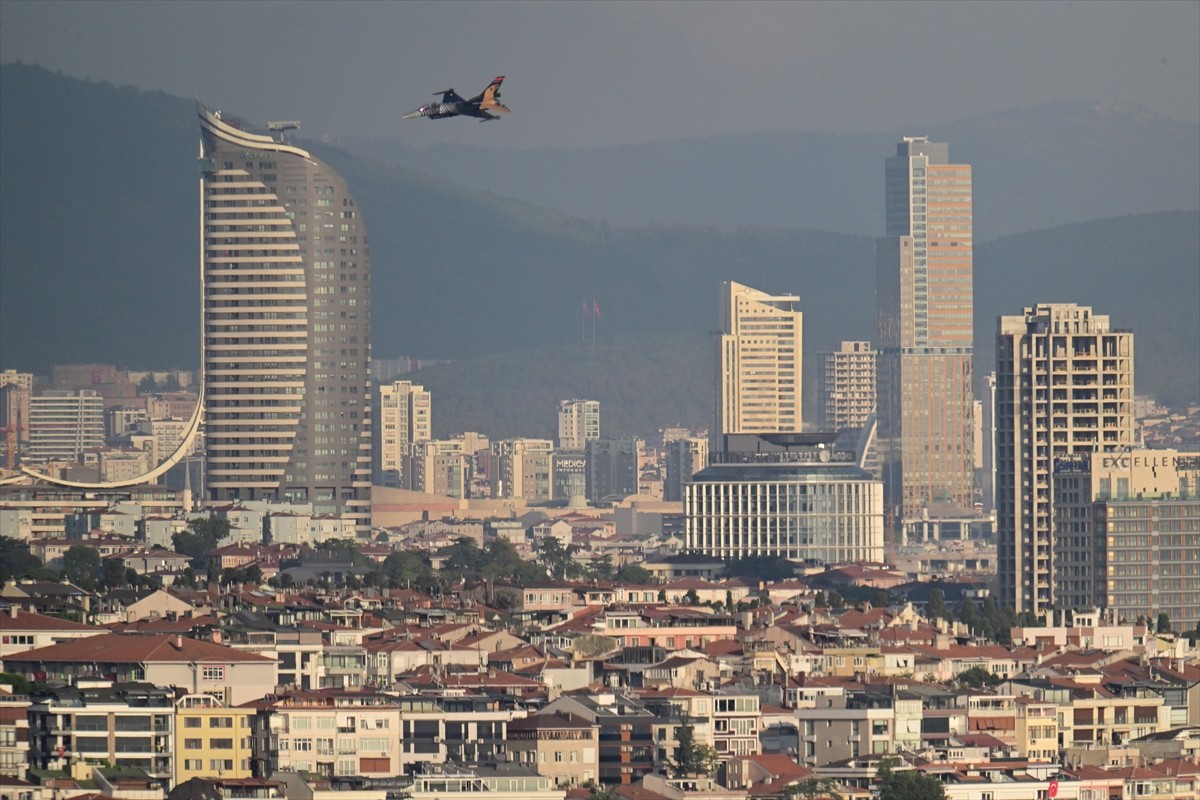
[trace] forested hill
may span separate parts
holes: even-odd
[[[712,404],[709,333],[717,326],[719,282],[730,278],[772,292],[798,293],[805,313],[806,362],[811,393],[814,353],[841,340],[874,338],[873,241],[867,237],[810,230],[744,227],[729,231],[703,226],[611,227],[301,141],[346,176],[362,210],[372,243],[373,354],[381,358],[405,355],[461,361],[446,372],[462,368],[489,381],[458,381],[465,388],[439,392],[435,418],[451,428],[488,428],[451,413],[454,402],[473,413],[521,414],[500,401],[503,380],[518,381],[527,393],[544,382],[511,364],[529,362],[544,376],[546,396],[588,395],[604,399],[582,382],[577,393],[553,376],[554,348],[563,348],[563,371],[581,362],[586,378],[626,392],[612,401],[605,418],[635,425],[691,422]],[[0,367],[44,372],[51,364],[110,360],[131,368],[195,367],[198,353],[198,140],[194,101],[70,79],[19,64],[0,67]],[[1090,303],[1117,325],[1138,331],[1137,389],[1170,401],[1197,398],[1197,352],[1199,353],[1197,211],[1092,221],[978,244],[976,266],[977,351],[981,370],[990,364],[996,314],[1019,313],[1022,306],[1056,299]],[[596,349],[574,353],[596,322]],[[595,300],[600,318],[583,318],[580,302]]]

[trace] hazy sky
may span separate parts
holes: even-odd
[[[254,120],[301,119],[303,136],[399,137],[414,145],[445,141],[493,147],[591,147],[748,131],[787,130],[887,131],[925,126],[995,110],[1054,101],[1125,103],[1189,122],[1200,122],[1200,2],[805,2],[414,2],[250,2],[5,0],[0,6],[0,61],[34,63],[73,76],[166,91]],[[502,99],[514,112],[494,124],[462,119],[400,121],[400,115],[424,103],[434,91],[453,87],[465,96],[475,95],[497,74],[507,75]]]

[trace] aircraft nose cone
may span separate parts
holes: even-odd
[[[402,116],[402,119],[409,119],[418,118],[422,116],[422,109],[418,109]]]

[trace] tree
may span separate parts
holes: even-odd
[[[96,577],[101,571],[101,560],[98,549],[85,545],[73,545],[63,555],[63,574],[72,582],[84,588],[93,588],[96,584]]]
[[[785,791],[789,798],[798,798],[804,800],[842,800],[842,796],[839,791],[841,787],[837,781],[829,778],[810,777],[789,786]]]
[[[42,567],[41,561],[30,553],[26,543],[9,537],[0,537],[0,576],[5,580],[11,578],[25,577],[32,571]]]
[[[616,571],[615,580],[618,582],[639,585],[647,585],[654,582],[653,575],[643,567],[637,564],[630,563],[623,566]]]
[[[1164,611],[1159,613],[1156,626],[1155,628],[1157,633],[1170,633],[1172,629],[1168,614]]]
[[[725,577],[741,577],[749,579],[770,582],[781,581],[795,577],[795,566],[785,558],[766,556],[758,556],[739,559],[727,563],[724,571]]]
[[[949,613],[944,600],[944,595],[941,589],[935,588],[930,591],[929,599],[926,604],[926,617],[931,621],[942,619],[949,619]]]
[[[158,390],[158,386],[152,373],[148,372],[141,380],[136,388],[139,395],[144,394],[155,394]]]
[[[690,724],[685,724],[679,728],[677,744],[673,758],[668,760],[668,766],[674,778],[680,778],[707,774],[715,768],[719,760],[717,753],[712,747],[696,741],[694,727]]]
[[[944,785],[936,777],[916,770],[907,770],[896,772],[893,768],[895,761],[891,759],[883,759],[876,776],[879,789],[879,800],[946,800]]]
[[[187,529],[172,536],[172,544],[175,552],[188,556],[192,559],[191,564],[196,570],[205,569],[207,553],[217,547],[220,541],[228,537],[232,526],[227,519],[212,514],[207,518],[195,518],[189,521]]]
[[[959,685],[965,688],[977,689],[983,687],[993,687],[1000,683],[1000,679],[984,668],[979,666],[976,666],[962,672],[954,679]]]
[[[545,536],[538,547],[538,561],[543,564],[551,577],[558,580],[563,580],[578,574],[578,566],[572,557],[576,551],[575,545],[563,546],[559,540],[552,536]]]
[[[414,551],[394,551],[383,561],[382,570],[385,575],[398,586],[426,588],[431,586],[434,582],[434,576],[430,560],[425,553]]]

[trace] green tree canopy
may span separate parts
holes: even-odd
[[[615,575],[615,580],[619,582],[638,585],[648,585],[653,583],[654,579],[652,574],[642,566],[630,563],[625,565],[618,569]]]
[[[92,589],[97,585],[97,577],[101,570],[101,558],[99,552],[96,548],[85,545],[73,545],[63,555],[63,573],[69,580],[82,588]]]
[[[668,765],[673,777],[678,778],[709,774],[715,768],[719,760],[718,754],[713,748],[696,740],[694,728],[691,724],[685,724],[679,728],[677,745],[673,757],[668,760]]]
[[[731,561],[726,564],[725,571],[725,577],[739,577],[767,582],[780,581],[795,577],[795,567],[791,562],[784,558],[764,556],[745,558]]]
[[[383,564],[382,569],[387,578],[398,586],[408,588],[412,587],[426,589],[432,586],[436,581],[429,557],[424,553],[417,551],[395,551],[388,555]]]
[[[946,800],[944,785],[934,776],[915,770],[894,771],[894,760],[886,759],[881,763],[877,776],[879,791],[879,800]]]
[[[231,525],[227,519],[211,514],[208,518],[198,517],[189,521],[187,529],[172,536],[172,543],[174,551],[192,558],[191,564],[193,568],[199,570],[205,568],[206,554],[230,535]]]

